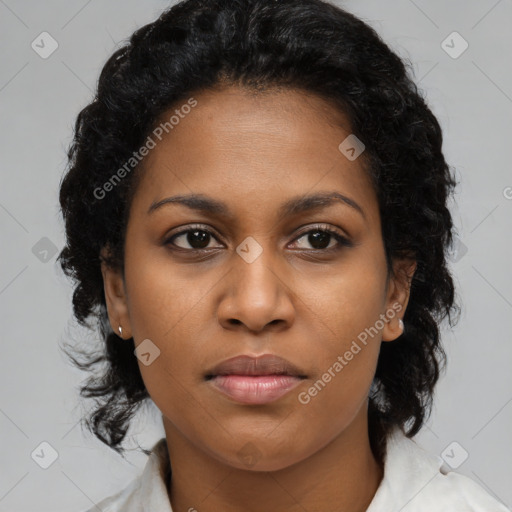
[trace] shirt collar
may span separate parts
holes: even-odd
[[[170,465],[166,438],[161,438],[154,446],[141,476],[139,489],[137,495],[138,503],[136,503],[136,510],[142,510],[145,512],[173,512],[168,495],[167,488],[167,484],[171,469]]]
[[[443,476],[440,471],[443,461],[441,457],[433,455],[422,448],[413,440],[407,437],[399,427],[394,427],[387,440],[385,461],[383,478],[369,507],[366,512],[380,512],[386,509],[401,510],[428,486],[431,481],[438,476]]]

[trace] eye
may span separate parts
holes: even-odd
[[[200,225],[196,226],[192,226],[187,229],[174,234],[165,241],[165,244],[171,244],[181,249],[193,251],[194,250],[200,250],[216,248],[220,246],[215,246],[209,247],[210,242],[216,239],[211,231]],[[179,244],[175,242],[178,240],[182,240]],[[184,244],[186,245],[179,245]]]
[[[342,247],[352,247],[353,245],[351,241],[332,228],[327,227],[320,225],[318,225],[304,233],[296,239],[296,243],[303,239],[312,246],[314,250],[326,251],[337,250]],[[299,247],[299,249],[307,249],[307,247]],[[332,245],[331,242],[335,242]]]
[[[201,225],[189,227],[167,238],[164,243],[172,245],[179,249],[191,252],[217,248],[224,246],[210,246],[211,241],[216,240],[215,235],[207,228]],[[312,246],[312,251],[321,251],[328,252],[337,250],[343,247],[352,247],[353,243],[347,238],[332,228],[320,225],[316,225],[311,229],[302,233],[299,237],[295,239],[295,243],[303,239]],[[309,248],[299,246],[298,249],[307,249]],[[182,241],[177,243],[178,239]]]

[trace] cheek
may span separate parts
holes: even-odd
[[[338,351],[334,350],[320,363],[319,370],[308,382],[308,386],[301,389],[297,396],[298,402],[302,405],[321,416],[330,415],[337,411],[343,416],[355,413],[361,403],[367,395],[374,376],[379,353],[380,343],[376,342],[365,344],[353,339],[352,343],[340,343]]]
[[[200,299],[200,292],[180,277],[179,273],[170,271],[169,261],[164,267],[163,261],[156,258],[149,258],[136,250],[127,251],[125,269],[128,297],[128,306],[133,337],[137,347],[149,340],[152,356],[152,364],[146,365],[139,361],[139,365],[143,379],[150,395],[157,401],[162,397],[179,391],[180,381],[187,372],[187,365],[194,357],[190,343],[179,343],[180,340],[187,340],[187,326],[196,321],[194,317],[197,313]]]
[[[309,350],[311,359],[315,360],[316,372],[297,393],[297,412],[304,416],[305,420],[302,424],[304,429],[303,434],[306,438],[314,438],[319,430],[323,432],[322,438],[330,438],[349,426],[364,406],[375,374],[382,336],[378,333],[372,337],[364,330],[368,324],[367,320],[373,315],[374,311],[354,311],[347,306],[339,316],[333,316],[330,320],[335,334],[330,333],[329,340],[324,336],[314,351]]]
[[[140,251],[134,250],[126,259],[126,278],[128,286],[129,304],[129,313],[135,340],[138,341],[147,338],[154,338],[164,344],[173,337],[173,332],[180,329],[184,329],[186,325],[194,321],[194,317],[204,307],[204,303],[208,298],[208,291],[212,289],[216,281],[216,272],[205,274],[205,279],[199,279],[195,270],[182,264],[179,268],[170,261],[170,257],[160,250],[155,256],[149,251],[145,254]]]
[[[377,262],[366,262],[362,260],[347,265],[316,282],[314,287],[310,280],[302,284],[302,295],[314,312],[315,321],[325,336],[333,340],[327,345],[330,349],[340,352],[348,349],[352,340],[364,338],[369,329],[373,334],[369,339],[375,338],[380,342],[380,336],[375,335],[375,325],[380,332],[382,328],[381,322],[377,323],[383,311],[386,297],[386,275]]]
[[[349,422],[367,396],[375,372],[381,344],[383,323],[380,317],[385,297],[385,275],[380,272],[379,265],[372,266],[365,262],[350,267],[350,271],[339,272],[324,281],[322,285],[314,288],[320,292],[307,294],[309,306],[314,313],[310,319],[316,323],[315,336],[319,341],[314,344],[314,354],[311,347],[304,347],[314,361],[316,371],[310,387],[306,388],[299,401],[304,407],[309,409],[312,417],[324,418],[331,415],[339,423]]]

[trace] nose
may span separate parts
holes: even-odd
[[[244,329],[256,334],[264,330],[280,331],[289,328],[294,321],[295,311],[293,296],[293,291],[290,287],[290,278],[283,265],[278,265],[275,261],[269,248],[265,248],[256,260],[249,263],[236,253],[233,254],[232,269],[224,278],[223,283],[222,297],[219,304],[217,314],[219,322],[224,328],[229,330]]]

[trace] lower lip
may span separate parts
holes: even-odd
[[[220,375],[212,378],[209,382],[218,390],[237,402],[245,404],[264,404],[272,402],[282,397],[298,385],[303,380],[297,377],[286,375],[274,375],[258,376],[236,375]]]

